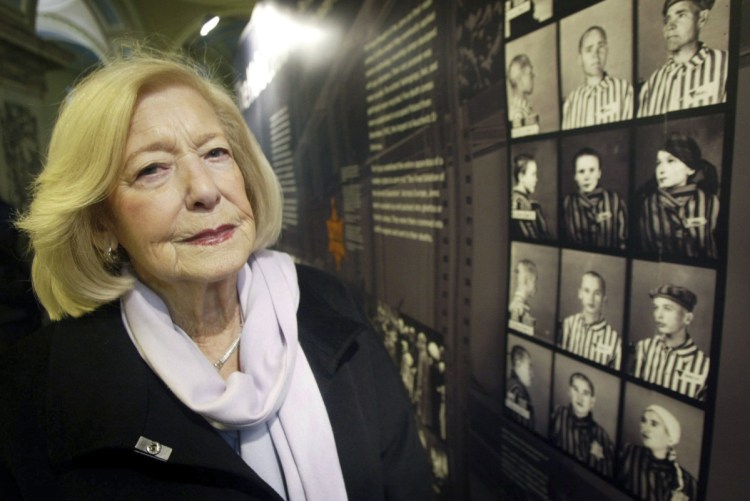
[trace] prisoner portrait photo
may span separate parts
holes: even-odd
[[[634,96],[632,82],[633,67],[631,22],[632,18],[632,3],[619,0],[606,0],[562,20],[560,26],[562,130],[612,123],[630,119],[633,115]]]
[[[518,332],[548,343],[554,343],[559,261],[559,250],[556,248],[514,241],[511,246],[508,299],[508,326]]]
[[[558,72],[557,52],[556,48],[557,24],[550,24],[527,35],[508,43],[505,49],[506,72],[507,80],[508,120],[511,130],[511,137],[518,137],[549,132],[559,130],[559,99],[557,90]]]
[[[565,350],[599,365],[618,371],[622,366],[623,360],[623,348],[622,344],[625,301],[626,271],[626,258],[594,253],[563,249],[561,263],[558,321],[559,328],[557,344]]]

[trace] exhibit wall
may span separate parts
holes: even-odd
[[[442,499],[671,499],[706,499],[730,487],[718,487],[712,462],[722,461],[714,446],[724,438],[716,428],[723,359],[734,334],[723,318],[730,282],[730,203],[740,190],[733,180],[741,168],[733,141],[737,117],[741,14],[739,1],[576,0],[440,1],[292,0],[258,3],[239,46],[237,95],[245,117],[280,179],[285,198],[283,232],[277,247],[300,261],[334,273],[350,287],[381,337],[413,403],[421,438],[432,461],[435,491]]]

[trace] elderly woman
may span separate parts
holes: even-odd
[[[702,158],[701,150],[694,139],[679,133],[670,133],[662,148],[657,152],[655,173],[656,189],[645,195],[642,201],[640,219],[640,245],[644,252],[661,256],[717,259],[715,235],[719,211],[719,200],[716,194],[718,184],[714,166]]]
[[[696,499],[697,491],[697,483],[694,477],[678,463],[675,447],[680,442],[681,432],[680,423],[670,411],[660,405],[650,405],[645,408],[641,417],[640,430],[643,446],[626,444],[620,456],[618,480],[623,487],[640,499],[651,501],[684,501]]]
[[[107,65],[85,78],[66,99],[53,133],[46,166],[36,182],[33,203],[18,225],[29,234],[34,252],[33,284],[53,323],[15,346],[2,363],[0,481],[4,499],[287,499],[292,500],[385,499],[431,498],[430,473],[407,396],[385,351],[343,287],[326,274],[294,264],[286,254],[265,250],[279,235],[282,202],[278,182],[228,93],[188,65],[162,56],[137,55]]]

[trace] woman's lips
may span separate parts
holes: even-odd
[[[183,242],[196,245],[215,245],[223,242],[229,239],[233,236],[235,229],[234,225],[223,225],[214,229],[210,229],[202,231],[184,240]]]

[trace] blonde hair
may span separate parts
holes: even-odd
[[[33,185],[32,204],[16,225],[28,234],[33,253],[32,282],[37,296],[53,321],[68,316],[77,317],[119,297],[133,287],[135,279],[127,267],[114,266],[108,255],[105,227],[106,210],[104,202],[114,189],[116,180],[124,162],[124,151],[132,115],[139,96],[146,91],[171,85],[184,85],[198,92],[214,110],[223,128],[243,177],[256,222],[256,238],[253,251],[275,244],[281,230],[282,194],[277,178],[229,93],[195,66],[175,56],[140,52],[105,64],[81,80],[63,103],[50,142],[46,164]]]

